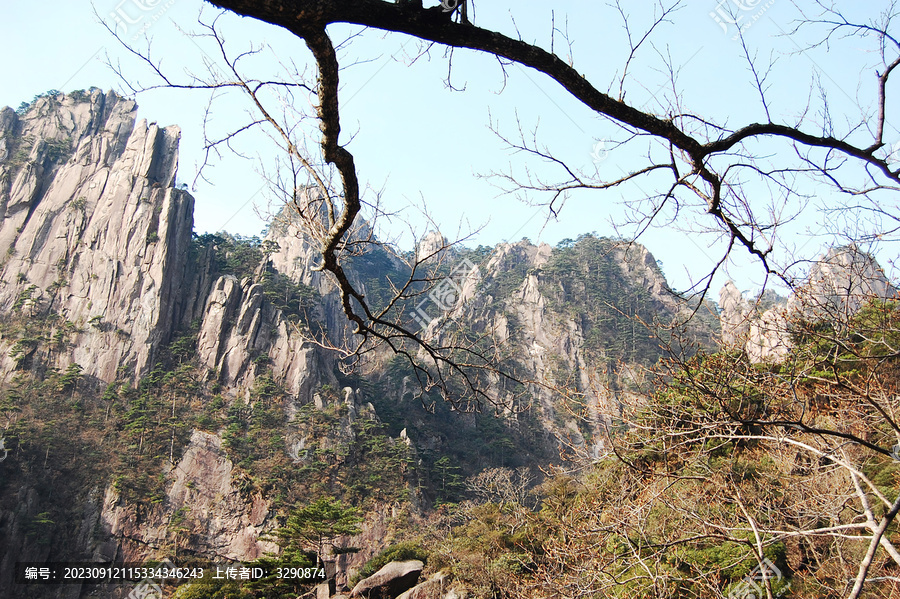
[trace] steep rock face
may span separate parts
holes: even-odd
[[[100,516],[100,522],[108,536],[116,541],[117,547],[114,558],[123,561],[143,561],[155,552],[176,555],[178,542],[189,543],[192,552],[234,560],[250,561],[278,548],[273,543],[259,539],[261,535],[272,527],[268,502],[260,495],[248,497],[241,493],[236,484],[231,460],[226,456],[219,436],[195,430],[181,460],[167,475],[168,489],[165,503],[138,517],[135,506],[121,504],[113,489],[107,489]],[[172,522],[176,515],[178,530],[173,529]]]
[[[135,102],[94,90],[86,103],[62,95],[39,99],[22,118],[6,108],[0,121],[0,137],[6,140],[7,159],[0,167],[0,253],[6,257],[0,270],[0,310],[10,311],[23,294],[31,298],[27,306],[33,316],[55,312],[78,327],[70,356],[89,375],[111,381],[120,365],[140,373],[146,370],[160,344],[167,341],[181,315],[185,299],[179,292],[183,282],[192,225],[193,197],[174,187],[179,131],[177,127],[162,128],[142,120],[135,125]],[[7,373],[15,364],[4,356],[0,368]]]
[[[339,290],[331,274],[318,270],[322,260],[321,245],[308,234],[311,224],[298,215],[297,206],[289,203],[273,220],[264,241],[276,244],[279,249],[269,256],[269,262],[274,269],[298,283],[311,287],[317,291],[321,299],[318,309],[320,319],[333,343],[349,347],[354,342],[354,326],[343,312]],[[402,261],[376,244],[367,244],[375,236],[367,222],[356,223],[347,236],[363,255],[345,259],[343,265],[351,285],[365,297],[372,301],[369,284],[387,286],[382,273],[364,272],[373,260],[379,262],[380,269],[406,274],[408,268]],[[297,205],[313,211],[325,210],[316,191],[307,188],[299,197]],[[403,282],[403,274],[394,274],[394,283]]]
[[[6,256],[0,267],[0,311],[23,310],[35,318],[52,313],[71,323],[74,330],[69,349],[56,357],[59,369],[74,361],[82,366],[85,374],[106,382],[115,379],[121,366],[138,378],[152,366],[158,348],[192,320],[201,321],[198,351],[204,364],[219,371],[221,383],[232,391],[246,390],[267,366],[253,361],[268,354],[273,376],[294,394],[306,397],[321,371],[331,373],[323,353],[308,347],[279,312],[266,302],[260,287],[224,277],[209,280],[212,247],[189,263],[194,198],[175,186],[180,130],[136,121],[136,103],[98,90],[80,100],[64,95],[40,98],[22,117],[6,108],[0,114],[0,222],[0,255]],[[312,269],[315,251],[305,238],[289,244],[272,259],[303,282],[333,293],[330,282]],[[18,364],[3,351],[0,372],[9,374]],[[8,348],[16,339],[0,340]],[[332,318],[338,327],[339,310]]]
[[[40,519],[40,507],[42,503],[40,493],[33,488],[21,486],[15,494],[15,509],[7,512],[0,511],[0,559],[0,596],[7,597],[37,596],[31,588],[26,590],[27,595],[23,594],[22,586],[14,583],[12,577],[16,563],[25,561],[42,562],[46,561],[54,549],[52,537],[48,538],[47,530],[35,529],[34,522]],[[92,532],[98,521],[99,511],[98,493],[93,489],[82,507],[83,515],[80,523],[73,523],[79,543],[86,547],[91,544]],[[78,599],[81,595],[81,585],[73,584],[58,587],[52,596],[56,599]]]
[[[77,362],[89,387],[123,378],[123,371],[135,381],[156,365],[160,349],[196,321],[200,362],[218,374],[223,394],[241,402],[260,375],[268,374],[302,402],[322,383],[336,385],[328,355],[307,345],[288,320],[267,299],[260,285],[217,274],[214,247],[192,242],[193,197],[176,187],[179,129],[138,121],[135,102],[97,90],[78,98],[77,94],[41,97],[22,116],[7,108],[0,111],[0,306],[0,318],[10,318],[9,336],[0,338],[0,380],[9,381],[14,369],[28,367],[9,353],[31,322],[41,322],[41,365],[62,370]],[[15,509],[0,509],[0,597],[17,556],[41,561],[51,554],[138,561],[178,551],[178,542],[201,554],[249,561],[276,547],[258,538],[271,523],[267,499],[249,495],[215,434],[195,430],[176,467],[165,466],[166,495],[162,504],[147,506],[122,502],[107,480],[88,481],[97,488],[67,489],[66,501],[84,502],[82,526],[49,526],[54,545],[36,543],[30,531],[41,511],[59,499],[35,490],[57,473],[21,473],[14,487],[3,489],[21,499]],[[69,332],[51,352],[45,349],[59,331]],[[78,596],[78,586],[65,586],[66,596]]]
[[[588,289],[581,280],[572,281],[551,266],[556,250],[545,244],[536,245],[524,240],[513,244],[499,244],[489,260],[462,282],[458,304],[441,319],[432,322],[426,335],[438,333],[447,318],[463,323],[474,330],[492,335],[498,348],[514,359],[526,379],[548,383],[529,386],[529,396],[542,427],[559,445],[558,449],[570,457],[594,460],[604,452],[603,427],[618,411],[617,397],[631,393],[622,385],[631,376],[627,367],[617,369],[611,365],[616,358],[601,347],[586,348],[586,334],[591,325],[583,316]],[[664,322],[685,308],[670,292],[653,256],[642,246],[621,247],[596,241],[610,254],[602,258],[622,286],[612,292],[623,298],[639,290]],[[563,401],[553,387],[575,388],[580,406],[575,412]],[[508,417],[515,421],[516,415],[507,409]],[[490,391],[502,397],[499,387]],[[587,277],[607,276],[586,272]]]
[[[275,270],[289,277],[297,283],[309,286],[316,290],[322,299],[321,312],[325,326],[331,338],[338,342],[348,342],[352,336],[349,323],[341,308],[337,286],[329,275],[316,268],[321,262],[321,248],[310,239],[300,228],[290,206],[287,206],[271,225],[265,240],[277,243],[280,249],[269,257],[270,263]]]
[[[750,328],[750,322],[751,308],[749,303],[730,279],[719,292],[719,304],[722,333],[722,342],[727,347],[744,344]]]
[[[889,297],[894,291],[884,272],[872,256],[853,245],[829,250],[826,255],[818,260],[811,269],[807,284],[799,290],[789,302],[789,308],[802,310],[808,317],[828,318],[837,317],[845,320],[857,312],[867,300],[873,297],[884,298]]]
[[[198,338],[197,349],[201,362],[218,373],[219,381],[227,389],[248,391],[259,374],[269,372],[293,395],[310,402],[314,389],[326,383],[333,385],[337,384],[332,373],[333,362],[325,353],[305,340],[297,328],[283,318],[280,313],[265,301],[261,285],[251,283],[247,278],[239,283],[235,277],[226,275],[216,281],[208,298]]]
[[[814,264],[805,283],[796,290],[783,305],[763,295],[756,312],[729,280],[720,292],[721,319],[724,343],[743,347],[753,363],[777,362],[787,357],[791,350],[792,323],[799,319],[830,322],[838,326],[847,322],[870,298],[888,298],[896,293],[883,271],[873,257],[854,246],[831,249]],[[774,307],[766,308],[766,303],[776,303]]]

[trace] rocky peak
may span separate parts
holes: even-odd
[[[722,334],[722,342],[727,346],[744,343],[750,327],[750,320],[751,308],[749,303],[730,279],[722,288],[719,293],[719,305]]]
[[[322,295],[326,295],[336,290],[334,282],[317,267],[321,262],[321,247],[305,233],[299,222],[298,208],[291,204],[286,204],[274,218],[265,237],[265,241],[270,242],[278,248],[269,258],[270,264],[277,270],[297,282],[313,287]],[[318,193],[312,189],[304,189],[297,199],[298,206],[305,207],[314,205]],[[315,210],[321,213],[323,209],[320,202]]]
[[[184,298],[180,297],[193,221],[193,197],[174,187],[180,129],[136,121],[137,104],[111,92],[104,94],[96,89],[89,94],[49,96],[37,99],[22,116],[4,110],[0,125],[8,159],[0,165],[0,246],[3,257],[0,307],[8,312],[25,293],[33,303],[35,317],[57,315],[76,328],[70,358],[83,366],[85,373],[109,381],[122,365],[138,374],[146,370],[160,344],[167,341],[179,318]],[[0,369],[8,371],[17,366],[8,358],[1,360]]]
[[[180,129],[138,120],[135,101],[95,91],[38,98],[22,116],[6,109],[0,113],[0,138],[8,158],[0,163],[0,254],[6,258],[0,264],[0,307],[8,313],[27,310],[28,315],[48,325],[47,336],[68,330],[70,350],[51,355],[52,367],[64,369],[74,362],[83,367],[83,374],[109,383],[126,371],[138,379],[152,367],[160,348],[194,319],[200,323],[198,350],[200,361],[216,372],[228,394],[245,394],[259,373],[270,373],[295,395],[307,397],[320,372],[332,383],[326,358],[313,349],[269,301],[260,285],[228,276],[210,277],[211,255],[190,257],[194,198],[176,186]],[[281,250],[267,258],[301,280],[331,292],[330,283],[312,269],[317,251],[306,238],[282,236]],[[0,370],[5,373],[28,365],[3,351]],[[19,339],[0,340],[8,349]]]
[[[444,249],[447,247],[448,241],[439,231],[431,231],[422,238],[418,245],[417,252],[418,259],[440,259]]]
[[[278,249],[269,256],[269,262],[274,269],[300,284],[309,286],[316,290],[321,298],[320,306],[321,318],[332,341],[337,344],[350,344],[355,326],[347,318],[343,311],[338,288],[331,275],[318,269],[322,262],[321,246],[309,233],[310,222],[301,222],[300,212],[317,211],[322,214],[325,208],[318,191],[312,188],[306,188],[298,196],[297,201],[286,204],[273,220],[264,240]],[[369,284],[385,287],[384,277],[390,276],[396,283],[408,274],[408,267],[403,261],[375,240],[373,231],[369,223],[361,221],[346,235],[353,243],[353,256],[344,256],[342,259],[346,274],[353,285],[363,296],[373,300]]]
[[[854,245],[832,249],[818,259],[812,267],[805,283],[798,287],[786,302],[772,292],[761,294],[755,311],[730,280],[720,291],[720,315],[724,344],[743,345],[752,362],[776,362],[789,355],[791,347],[791,323],[798,319],[813,320],[827,320],[838,326],[846,322],[871,298],[889,298],[896,292],[875,259]]]
[[[889,297],[893,292],[892,287],[880,266],[874,258],[854,245],[831,249],[812,266],[807,283],[799,289],[789,302],[792,308],[801,310],[809,317],[841,317],[845,319],[858,311],[867,300],[873,297],[884,298]]]
[[[486,267],[486,270],[503,269],[525,264],[528,268],[536,268],[545,265],[553,251],[552,247],[544,243],[536,245],[524,239],[514,243],[501,243],[496,246],[492,256]]]

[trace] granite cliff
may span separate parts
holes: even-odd
[[[21,115],[6,107],[0,114],[0,312],[6,315],[0,339],[0,376],[6,381],[5,394],[12,381],[39,381],[60,372],[74,372],[84,393],[124,382],[133,387],[155,368],[165,347],[188,330],[195,340],[199,362],[209,369],[205,378],[227,397],[246,398],[261,370],[287,389],[297,404],[311,401],[313,388],[334,382],[332,359],[303,341],[294,324],[264,299],[260,285],[215,272],[212,247],[192,242],[194,197],[176,185],[179,129],[138,120],[135,101],[93,89],[89,92],[47,95],[36,99]],[[87,559],[144,559],[169,536],[172,514],[189,509],[200,515],[193,524],[200,553],[250,560],[273,546],[258,539],[269,510],[265,498],[238,494],[233,487],[232,466],[219,435],[195,431],[177,453],[182,457],[163,469],[165,502],[145,511],[121,498],[114,485],[96,479],[89,488],[71,490],[82,518],[73,553]],[[18,479],[20,486],[5,490],[12,506],[0,515],[0,571],[11,573],[16,559],[42,560],[54,551],[49,543],[34,543],[28,532],[30,524],[47,506],[35,489],[34,477],[6,477],[5,483]],[[21,406],[8,404],[6,430],[17,421]],[[0,594],[11,597],[8,577],[0,581]],[[78,587],[65,587],[59,596],[78,596]],[[256,358],[267,355],[264,369]]]
[[[771,363],[780,361],[791,355],[793,329],[798,321],[824,321],[838,327],[845,326],[867,301],[873,298],[889,299],[895,296],[896,291],[875,259],[854,245],[831,249],[815,261],[806,278],[789,297],[783,298],[768,290],[754,301],[745,298],[731,280],[721,288],[719,302],[723,344],[727,347],[741,347],[753,363]]]
[[[517,397],[507,410],[461,413],[420,393],[400,360],[385,352],[375,354],[366,373],[341,373],[336,356],[307,341],[311,327],[323,327],[335,344],[352,336],[332,282],[316,268],[318,250],[284,211],[263,240],[192,233],[194,198],[177,183],[179,129],[138,120],[135,101],[94,90],[38,97],[25,111],[0,110],[0,412],[8,456],[0,470],[0,596],[17,596],[9,575],[16,560],[142,560],[182,555],[248,562],[276,549],[268,535],[282,524],[288,506],[324,495],[339,496],[367,511],[360,534],[339,541],[361,551],[336,555],[329,565],[331,578],[346,586],[350,573],[391,540],[402,513],[417,518],[433,504],[458,502],[467,496],[463,479],[491,467],[533,469],[563,460],[589,462],[604,454],[604,430],[623,399],[642,393],[640,370],[655,363],[676,340],[654,325],[671,325],[692,310],[669,289],[658,263],[645,248],[589,234],[553,247],[524,240],[491,248],[441,250],[440,259],[450,265],[466,261],[478,265],[478,275],[467,278],[454,307],[446,313],[474,336],[490,331],[507,366],[547,384],[513,391],[489,379],[493,395]],[[382,248],[352,259],[351,277],[366,297],[378,302],[405,273],[403,257]],[[709,346],[719,330],[713,308],[704,306],[688,330],[693,340]],[[49,597],[114,596],[117,591],[74,585],[42,589]],[[420,253],[435,253],[444,243],[435,232],[422,241]]]

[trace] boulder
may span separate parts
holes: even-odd
[[[363,597],[370,599],[395,599],[404,592],[416,585],[424,565],[422,561],[416,560],[411,560],[400,562],[392,562],[386,565],[371,576],[360,581],[353,589],[350,598]]]
[[[440,572],[433,575],[427,580],[406,591],[396,598],[398,599],[442,599],[445,582],[448,577],[446,573]]]
[[[334,584],[333,580],[321,583],[314,588],[316,593],[315,598],[318,599],[331,599],[334,589]]]

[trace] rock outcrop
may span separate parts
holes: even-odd
[[[374,408],[358,388],[342,387],[334,373],[337,359],[307,341],[297,309],[289,320],[272,299],[271,270],[317,291],[312,318],[324,325],[334,344],[349,344],[355,338],[330,275],[318,270],[321,247],[314,237],[303,233],[288,208],[268,230],[263,262],[229,275],[221,252],[191,237],[193,198],[176,183],[179,129],[138,120],[134,101],[98,92],[42,97],[22,114],[0,110],[0,298],[0,312],[20,329],[0,339],[0,376],[9,382],[16,371],[30,370],[34,380],[77,363],[92,390],[102,390],[107,382],[128,382],[145,392],[155,366],[166,366],[176,339],[197,395],[187,398],[203,411],[185,447],[177,447],[174,426],[170,445],[145,456],[157,466],[153,502],[140,495],[124,501],[109,480],[98,480],[94,489],[69,490],[82,520],[75,533],[62,532],[56,537],[77,544],[77,553],[98,559],[135,561],[178,553],[189,542],[191,553],[248,561],[275,547],[261,538],[274,527],[273,506],[249,481],[256,457],[229,458],[223,449],[224,430],[238,442],[246,414],[267,402],[252,403],[254,386],[269,376],[295,398],[269,414],[273,421],[284,418],[284,437],[273,436],[270,452],[285,452],[299,469],[315,450],[327,461],[351,445],[358,431],[378,429]],[[657,358],[656,338],[638,328],[633,315],[670,322],[685,310],[684,303],[670,292],[656,260],[644,247],[588,237],[563,261],[555,260],[561,250],[524,241],[501,245],[481,264],[468,263],[449,304],[437,306],[423,335],[439,341],[450,319],[467,335],[491,336],[497,351],[527,379],[549,383],[511,390],[496,377],[484,379],[492,395],[512,399],[500,426],[524,430],[547,457],[560,449],[576,458],[597,459],[603,452],[603,425],[631,389],[636,364]],[[357,245],[372,250],[345,257],[348,275],[359,293],[377,302],[408,274],[408,265],[384,247]],[[24,532],[41,514],[30,470],[22,468],[16,483],[23,506],[0,511],[0,531],[7,554],[46,559],[50,552],[31,543]],[[346,584],[347,576],[389,540],[387,505],[374,507],[362,533],[340,545],[363,550],[335,555],[332,583]],[[373,447],[439,455],[447,448],[447,433],[422,426],[424,410]],[[414,586],[422,570],[421,562],[395,564],[367,580],[354,596],[396,596]],[[399,372],[396,387],[378,387],[394,375],[384,366],[390,354],[373,352],[356,386],[398,393],[402,403],[416,396],[414,379]],[[419,253],[440,252],[428,262],[452,269],[463,263],[464,248],[441,249],[447,241],[436,232],[423,239]],[[312,429],[317,420],[297,407],[306,401],[339,420],[324,438]],[[106,413],[131,409],[137,395],[111,384]],[[504,436],[486,459],[501,460],[508,450],[527,463],[532,447],[512,447],[512,436]],[[434,578],[409,591],[409,598],[443,593],[444,578]],[[80,386],[64,399],[95,409],[101,393],[88,394]],[[474,413],[451,415],[465,436],[480,426]],[[565,404],[553,386],[572,388],[576,406]],[[419,502],[430,485],[424,472],[415,493],[409,503]],[[300,205],[321,208],[321,200],[304,189]],[[372,237],[365,223],[349,237],[362,243]],[[24,343],[30,321],[45,327]],[[401,461],[402,469],[422,467],[422,460]],[[134,444],[139,455],[144,443],[143,428]],[[411,484],[404,469],[396,485]],[[335,471],[344,463],[326,462]]]
[[[784,304],[764,293],[754,307],[742,296],[732,282],[727,282],[720,292],[720,315],[723,343],[727,346],[743,347],[751,361],[755,363],[771,363],[781,361],[790,355],[794,322],[802,321],[826,321],[837,327],[844,326],[868,300],[879,298],[884,299],[894,296],[896,292],[875,259],[855,246],[849,246],[830,250],[813,265],[805,283],[797,288]]]
[[[356,584],[350,594],[351,598],[362,597],[368,599],[394,599],[402,593],[415,586],[424,567],[423,562],[418,560],[411,560],[400,562],[390,562],[371,576],[360,581]]]
[[[449,575],[444,572],[437,572],[426,580],[398,596],[397,599],[442,599],[445,597],[444,592],[444,588],[449,585]]]
[[[264,241],[280,248],[268,258],[271,266],[297,283],[306,285],[316,290],[320,297],[318,309],[320,319],[331,341],[336,345],[348,347],[358,340],[354,335],[355,324],[351,323],[343,311],[338,287],[331,275],[321,270],[321,243],[309,234],[310,224],[297,214],[297,206],[305,207],[307,212],[325,209],[318,193],[310,187],[298,194],[297,205],[289,204],[273,219]],[[403,284],[409,267],[400,259],[378,243],[368,223],[363,221],[356,224],[347,234],[354,256],[341,258],[349,280],[356,290],[370,301],[379,301],[370,294],[369,284],[388,287],[385,277],[390,277],[395,284]]]
[[[224,275],[215,282],[207,301],[197,342],[197,352],[201,362],[218,374],[218,380],[226,389],[248,391],[258,374],[265,371],[281,382],[287,391],[305,402],[311,400],[313,389],[324,383],[336,384],[332,371],[333,364],[322,351],[304,339],[300,331],[265,300],[262,286],[245,279],[239,282],[234,276]],[[261,367],[258,359],[264,357]]]
[[[439,260],[445,252],[448,245],[448,239],[438,231],[431,231],[424,236],[418,244],[417,253],[418,259],[423,260]]]
[[[54,366],[62,370],[74,361],[83,367],[83,374],[108,383],[127,371],[137,380],[151,368],[161,347],[191,320],[200,321],[198,352],[203,363],[216,370],[223,386],[234,393],[246,392],[259,372],[253,360],[266,355],[266,371],[304,401],[323,372],[326,382],[334,382],[326,355],[307,344],[286,319],[266,301],[260,286],[226,276],[210,281],[210,255],[189,257],[193,220],[193,197],[176,186],[179,129],[138,121],[136,102],[95,90],[81,100],[62,94],[40,98],[23,116],[7,108],[0,112],[0,251],[5,258],[0,266],[0,309],[7,313],[18,310],[38,319],[52,314],[71,328],[70,351],[58,353]],[[274,263],[302,282],[333,293],[328,283],[313,268],[315,252],[310,242],[299,239],[272,258]],[[22,365],[2,351],[0,374],[5,374]],[[14,339],[0,341],[7,351]]]
[[[752,311],[750,304],[743,296],[733,282],[728,280],[719,293],[719,305],[722,334],[722,343],[727,347],[744,344],[750,328],[750,318]]]
[[[814,264],[810,271],[807,284],[800,288],[789,302],[791,309],[801,310],[807,318],[830,318],[845,322],[860,309],[865,302],[873,298],[888,298],[895,292],[883,271],[874,258],[854,245],[830,250]]]
[[[181,294],[193,221],[193,197],[175,186],[179,129],[136,120],[137,105],[131,100],[94,90],[84,102],[62,94],[41,98],[21,117],[6,107],[0,116],[1,159],[0,168],[0,255],[5,257],[0,268],[0,310],[9,314],[24,297],[30,316],[41,317],[54,312],[77,328],[71,351],[64,358],[82,364],[85,374],[111,381],[121,366],[140,374],[148,369],[159,346],[167,341],[182,316],[186,300]],[[0,371],[8,372],[16,366],[4,351]]]
[[[176,185],[179,129],[138,120],[136,102],[94,89],[87,93],[39,97],[22,115],[7,108],[0,111],[0,299],[0,317],[15,322],[0,339],[0,378],[8,384],[17,370],[30,369],[36,379],[50,369],[64,370],[77,362],[84,386],[98,389],[115,380],[136,383],[153,368],[169,340],[197,331],[199,362],[216,375],[223,396],[241,402],[261,374],[269,375],[300,402],[310,401],[313,389],[325,383],[337,386],[330,357],[306,342],[284,315],[267,300],[261,286],[214,273],[213,247],[199,248],[192,240],[194,198]],[[137,561],[174,550],[172,522],[177,519],[196,553],[248,561],[276,547],[259,539],[262,529],[272,529],[267,498],[245,495],[217,434],[195,430],[190,440],[177,464],[164,466],[165,501],[148,509],[121,501],[110,481],[97,481],[95,490],[74,492],[85,499],[83,534],[69,535],[73,555]],[[27,476],[16,492],[26,502],[16,512],[0,511],[0,571],[12,572],[8,559],[24,553],[39,561],[48,556],[48,546],[36,546],[25,533],[38,514],[38,497]],[[7,581],[0,575],[0,596]]]
[[[223,450],[221,439],[216,435],[195,430],[180,461],[167,475],[166,502],[139,516],[136,512],[137,506],[123,504],[112,489],[107,489],[99,521],[109,538],[116,542],[115,555],[94,557],[124,561],[140,562],[150,557],[148,549],[176,555],[179,534],[173,534],[173,514],[184,542],[189,538],[191,553],[247,562],[278,549],[273,542],[260,539],[264,532],[271,530],[269,504],[261,495],[247,496],[240,491],[234,478],[234,466]]]
[[[604,427],[611,416],[618,413],[618,396],[629,393],[631,370],[616,361],[615,354],[605,348],[616,345],[617,340],[598,336],[586,301],[595,301],[614,318],[629,319],[623,308],[638,316],[635,305],[625,306],[625,298],[640,296],[644,304],[640,307],[647,327],[652,327],[655,319],[667,324],[681,316],[688,318],[687,304],[670,291],[655,258],[643,246],[622,244],[609,240],[589,238],[572,244],[577,251],[591,253],[598,270],[582,272],[586,265],[576,262],[559,263],[555,258],[561,250],[545,244],[535,245],[526,240],[498,245],[490,258],[462,282],[456,306],[431,322],[426,332],[426,338],[448,329],[445,322],[452,320],[478,332],[491,335],[495,346],[510,355],[529,379],[549,382],[549,387],[533,386],[529,391],[530,411],[539,419],[541,427],[558,441],[557,449],[580,459],[598,459],[604,452]],[[551,389],[556,384],[576,388],[582,408],[577,418],[560,403],[559,395]],[[611,278],[606,291],[610,296],[599,303],[591,279]],[[629,325],[629,331],[647,338],[654,334],[641,324]],[[588,334],[595,336],[593,347],[585,348]],[[507,406],[507,416],[516,419],[514,406]],[[498,386],[489,392],[503,397]],[[610,303],[621,304],[621,308],[613,308]],[[698,327],[708,337],[710,332]]]

